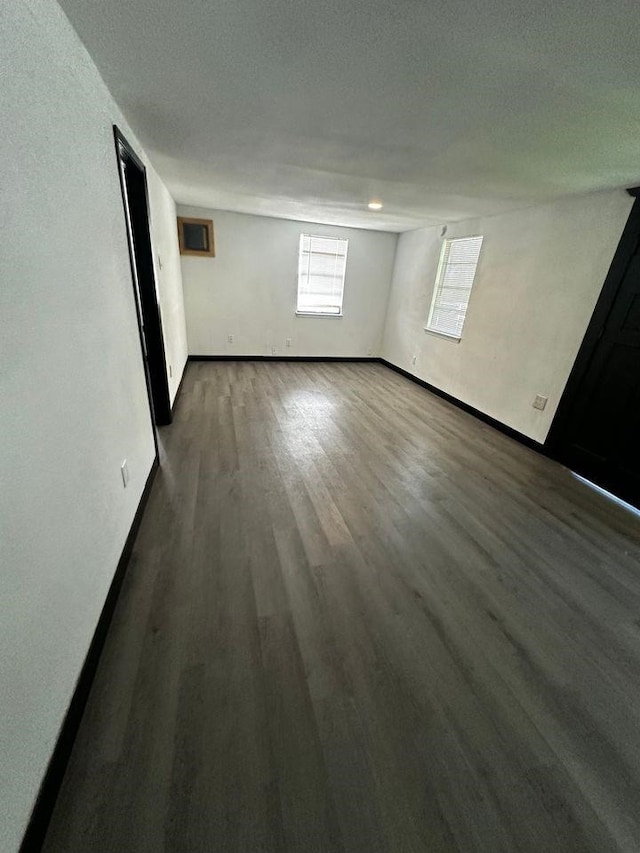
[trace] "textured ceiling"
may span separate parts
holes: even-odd
[[[67,0],[59,1],[178,203],[388,230],[399,230],[517,208],[570,193],[640,183],[640,13],[634,0],[428,0]],[[374,197],[385,202],[381,213],[368,212],[365,204]]]

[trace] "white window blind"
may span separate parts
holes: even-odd
[[[346,239],[301,234],[299,249],[297,313],[340,316],[342,312],[342,307],[348,243]]]
[[[446,335],[457,339],[461,338],[463,327],[483,239],[482,235],[473,237],[444,240],[426,329]]]

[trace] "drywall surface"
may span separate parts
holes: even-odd
[[[156,283],[158,290],[161,312],[170,400],[174,401],[186,363],[188,353],[180,258],[177,236],[176,213],[176,205],[169,192],[152,168],[147,164],[147,174],[150,208],[150,228],[154,251]]]
[[[510,214],[447,225],[447,238],[484,234],[484,240],[461,343],[424,332],[441,248],[441,226],[408,232],[399,238],[383,343],[383,358],[541,443],[546,437],[633,202],[623,190],[574,197]],[[536,393],[550,398],[544,412],[531,407]]]
[[[214,219],[216,258],[182,257],[182,272],[190,354],[202,355],[272,355],[274,347],[277,355],[306,356],[379,356],[397,236],[392,234],[226,212],[180,207],[180,215]],[[342,318],[295,316],[299,238],[301,233],[348,237],[349,243]],[[291,347],[285,346],[290,337]]]
[[[3,130],[0,139],[1,232],[0,273],[1,422],[0,427],[0,560],[2,579],[0,609],[0,850],[7,853],[17,850],[79,674],[154,457],[154,445],[143,370],[112,129],[115,121],[141,151],[73,30],[54,0],[16,0],[0,5],[0,92]],[[154,238],[169,261],[161,281],[172,294],[180,288],[173,221],[168,229],[171,206],[155,172],[149,169]],[[131,481],[124,489],[119,466],[127,458]],[[168,331],[180,325],[176,297],[168,297],[175,310]],[[179,360],[181,347],[169,338],[172,356]]]

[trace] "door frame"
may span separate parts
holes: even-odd
[[[573,408],[579,399],[582,383],[603,334],[607,320],[616,300],[623,277],[631,260],[637,244],[640,231],[640,186],[626,190],[635,199],[591,318],[564,390],[544,446],[550,456],[565,465],[562,449],[563,440]],[[597,484],[611,491],[611,484]],[[627,501],[629,496],[620,495]]]
[[[145,166],[119,128],[114,124],[113,129],[118,171],[124,212],[135,306],[146,385],[155,446],[158,455],[156,427],[169,424],[172,420],[161,313],[156,282],[149,218],[150,207]],[[131,198],[125,180],[123,166],[135,169],[140,181],[141,189]],[[136,243],[132,223],[132,205],[138,205],[137,216],[141,239]]]

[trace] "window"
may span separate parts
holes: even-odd
[[[482,236],[444,240],[426,329],[450,337],[460,341],[483,238]]]
[[[337,238],[301,234],[299,249],[297,307],[295,313],[324,316],[341,316],[347,255],[348,240]]]
[[[215,249],[213,229],[213,220],[178,217],[178,230],[180,255],[194,255],[206,257],[215,257]]]

